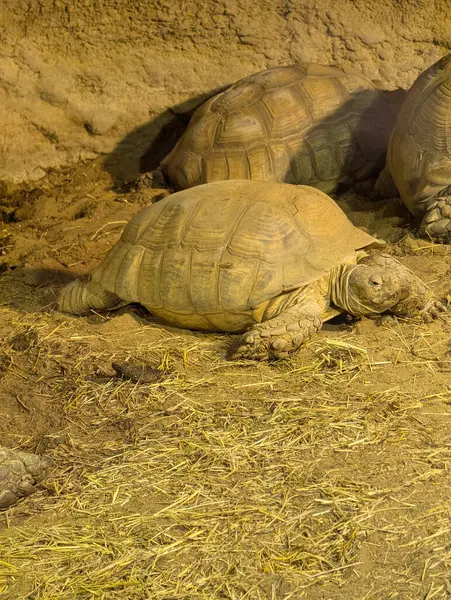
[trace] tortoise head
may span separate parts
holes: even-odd
[[[360,316],[381,313],[391,309],[408,296],[409,292],[402,278],[395,273],[391,273],[387,270],[375,265],[356,264],[358,265],[347,265],[340,269],[337,280],[334,284],[331,299],[333,303],[341,307],[349,313],[355,316]]]

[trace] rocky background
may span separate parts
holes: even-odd
[[[351,64],[365,75],[382,81],[387,88],[408,87],[419,73],[451,48],[451,12],[448,0],[261,0],[2,0],[0,7],[0,183],[38,181],[49,168],[56,168],[103,154],[105,167],[114,182],[133,179],[140,170],[155,167],[182,132],[193,109],[208,95],[253,72],[273,66],[304,61]]]

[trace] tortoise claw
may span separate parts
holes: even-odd
[[[438,300],[433,300],[428,303],[422,310],[420,314],[423,320],[428,323],[432,322],[435,319],[443,319],[443,315],[448,309]]]

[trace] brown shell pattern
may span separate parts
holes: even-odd
[[[388,140],[397,112],[388,108],[381,93],[369,81],[353,70],[312,64],[272,68],[245,78],[206,102],[193,116],[187,129],[173,150],[162,163],[176,189],[182,189],[208,182],[229,179],[249,179],[313,185],[326,192],[332,192],[339,183],[351,183],[366,177],[375,170],[383,166]]]

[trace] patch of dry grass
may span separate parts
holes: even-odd
[[[2,383],[20,381],[63,413],[60,428],[37,436],[31,431],[13,438],[24,447],[49,451],[58,467],[45,489],[0,516],[4,528],[0,536],[0,593],[4,598],[46,600],[78,598],[187,600],[337,598],[445,598],[450,588],[449,510],[450,448],[445,435],[437,436],[431,423],[449,423],[451,395],[443,369],[449,362],[441,339],[411,323],[386,323],[366,336],[352,330],[316,337],[296,358],[276,365],[225,362],[222,358],[226,337],[193,334],[151,326],[127,314],[111,319],[74,319],[51,313],[23,313],[4,307],[0,316],[11,332],[36,332],[37,342],[20,351],[12,351],[9,332],[3,335],[0,348],[12,360]],[[157,383],[141,384],[115,378],[110,362],[134,359],[159,367],[166,374]],[[418,382],[415,388],[404,383],[409,374]]]

